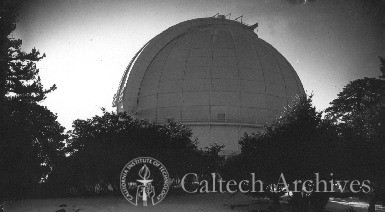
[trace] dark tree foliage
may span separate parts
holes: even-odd
[[[9,109],[8,125],[6,127],[7,131],[1,144],[2,174],[1,172],[6,198],[23,198],[40,194],[41,185],[53,169],[57,159],[65,153],[62,152],[64,145],[62,142],[65,138],[63,133],[64,128],[56,121],[57,117],[45,107],[39,105],[35,103],[31,103],[8,101]]]
[[[382,74],[380,77],[380,78],[385,79],[385,59],[381,57],[379,57],[381,65],[380,63],[380,71]]]
[[[56,89],[55,85],[48,89],[44,89],[39,76],[39,69],[36,68],[36,63],[45,57],[44,53],[41,57],[39,52],[34,47],[30,53],[25,53],[20,49],[22,42],[20,39],[10,39],[8,43],[8,69],[5,74],[5,98],[8,100],[31,103],[36,103],[41,101],[46,98],[46,94]]]
[[[17,1],[2,1],[0,5],[1,15],[0,21],[1,25],[1,54],[0,61],[1,81],[0,85],[1,93],[1,115],[0,119],[1,127],[0,154],[0,202],[5,198],[21,198],[39,194],[41,186],[54,167],[54,162],[65,152],[62,152],[65,135],[63,135],[64,128],[58,123],[56,115],[45,107],[38,104],[46,97],[46,94],[55,89],[55,85],[46,91],[40,82],[39,71],[36,67],[36,62],[40,61],[45,55],[41,56],[39,52],[35,48],[29,53],[24,52],[20,49],[22,41],[7,37],[15,29],[17,16],[17,10],[18,6]]]
[[[385,80],[374,78],[363,78],[351,82],[344,87],[343,91],[338,94],[338,98],[332,101],[330,107],[325,111],[328,113],[328,117],[339,125],[342,135],[354,137],[364,140],[370,140],[375,139],[384,128],[381,124],[383,117],[380,116],[383,106],[385,94]]]
[[[343,91],[338,94],[338,98],[332,101],[330,107],[326,109],[328,118],[338,126],[340,136],[344,141],[352,154],[351,160],[354,161],[356,169],[356,175],[363,175],[363,177],[368,177],[374,180],[385,175],[384,170],[385,164],[384,157],[380,156],[385,154],[385,79],[371,78],[364,78],[355,80],[351,82],[343,88]],[[384,59],[380,58],[381,64],[380,71],[384,71],[385,63]],[[371,152],[371,154],[366,153]]]
[[[59,154],[64,154],[63,150],[65,135],[63,134],[64,128],[57,121],[57,116],[45,107],[37,104],[47,96],[45,95],[56,87],[45,90],[41,84],[35,64],[41,59],[38,52],[34,48],[30,54],[25,53],[20,50],[21,40],[9,40],[8,70],[6,70],[5,96],[2,97],[2,111],[5,122],[2,127],[2,136],[0,152],[2,170],[1,174],[3,193],[7,198],[16,198],[27,197],[33,192],[37,194],[37,188],[46,178],[53,168],[56,158]]]
[[[205,147],[205,151],[203,152],[202,159],[205,163],[204,166],[201,166],[201,170],[198,171],[201,173],[211,175],[211,173],[218,172],[220,171],[222,167],[225,162],[225,158],[221,156],[221,153],[222,149],[226,146],[223,144],[221,145],[217,143],[213,143],[209,147]]]
[[[336,173],[339,168],[338,163],[341,163],[340,158],[335,157],[341,151],[336,142],[337,132],[333,124],[322,118],[322,113],[318,112],[312,104],[312,97],[302,96],[296,99],[294,105],[288,108],[283,115],[270,125],[264,127],[264,131],[256,134],[246,134],[240,139],[241,150],[241,154],[228,160],[225,166],[224,176],[229,179],[246,179],[250,178],[250,173],[255,173],[257,179],[261,179],[265,186],[272,184],[277,184],[282,172],[287,182],[292,186],[291,182],[295,180],[301,180],[314,179],[316,173],[320,173],[321,179],[326,179],[330,178],[330,173]],[[251,193],[251,195],[258,195],[274,197],[276,198],[279,193],[272,192],[266,187],[264,187],[265,193]],[[292,192],[295,187],[288,187]]]
[[[8,37],[13,30],[14,30],[16,25],[18,4],[17,1],[5,0],[0,2],[0,138],[2,138],[5,131],[3,127],[6,123],[6,116],[7,110],[4,103],[6,91],[5,87],[6,81],[6,75],[9,69],[8,59],[9,55],[8,56],[9,39]]]
[[[376,199],[378,192],[385,196],[385,105],[385,60],[380,57],[380,70],[383,74],[378,78],[366,78],[354,80],[344,87],[342,92],[338,93],[338,98],[332,101],[330,107],[326,110],[328,118],[338,126],[339,135],[344,143],[344,147],[349,154],[345,155],[351,168],[348,172],[350,177],[370,179],[373,182]],[[372,206],[370,210],[374,210]]]
[[[19,7],[18,1],[5,0],[0,2],[0,58],[0,92],[2,97],[6,94],[5,87],[5,78],[6,70],[8,70],[8,44],[9,40],[8,37],[15,28],[16,27],[17,15],[18,5]],[[2,102],[3,98],[1,98]]]
[[[326,110],[331,121],[335,122],[338,127],[339,135],[345,144],[345,148],[351,153],[349,161],[355,164],[354,174],[359,176],[373,179],[377,174],[382,175],[378,166],[385,166],[382,155],[385,155],[385,105],[385,80],[373,78],[363,78],[351,82],[338,94],[338,98],[331,102],[331,106]],[[369,152],[372,154],[367,154]]]
[[[218,147],[214,146],[205,152],[197,148],[197,141],[191,139],[192,133],[190,129],[185,126],[172,122],[165,124],[158,124],[133,118],[124,113],[116,114],[103,110],[103,116],[95,116],[90,119],[84,120],[76,120],[73,124],[73,129],[69,134],[68,148],[71,153],[70,157],[63,159],[63,166],[51,175],[47,183],[57,195],[90,194],[96,193],[92,190],[96,186],[100,187],[102,192],[111,192],[120,193],[119,186],[119,175],[126,163],[137,157],[152,157],[161,161],[167,168],[172,179],[180,179],[187,173],[192,172],[204,174],[204,172],[215,172],[215,157]]]
[[[334,170],[328,163],[329,156],[336,150],[335,141],[337,133],[333,125],[329,122],[322,119],[322,112],[317,112],[312,103],[312,96],[309,97],[303,96],[297,99],[293,106],[288,108],[283,115],[276,120],[272,125],[266,127],[263,133],[245,136],[240,142],[241,146],[242,154],[253,156],[257,164],[268,170],[271,175],[266,178],[275,181],[277,174],[283,173],[287,174],[288,180],[301,179],[306,179],[313,176],[315,172],[318,172],[327,174]],[[268,158],[267,163],[261,163],[263,158]]]

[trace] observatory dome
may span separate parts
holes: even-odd
[[[217,142],[226,145],[225,152],[230,153],[239,151],[238,140],[245,132],[257,131],[261,130],[263,125],[274,120],[292,100],[295,95],[305,93],[300,80],[290,63],[272,46],[258,37],[254,30],[255,26],[251,26],[232,20],[221,18],[202,18],[182,22],[167,29],[152,39],[139,50],[131,61],[124,73],[114,100],[118,112],[126,112],[134,116],[162,123],[172,120],[191,127],[201,146],[207,146],[212,143]]]

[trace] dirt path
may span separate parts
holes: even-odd
[[[151,207],[134,206],[129,203],[124,198],[114,197],[76,198],[39,199],[34,199],[6,202],[5,205],[5,211],[14,211],[21,212],[25,211],[32,212],[55,212],[60,209],[60,205],[65,204],[66,212],[93,212],[100,211],[111,212],[115,211],[119,212],[134,211],[253,211],[257,211],[259,209],[265,209],[269,206],[267,200],[257,200],[242,194],[237,194],[231,197],[229,194],[216,194],[200,194],[192,195],[168,196],[158,205]],[[353,206],[356,212],[367,212],[367,205],[361,202],[338,199],[331,199],[326,207],[326,211],[331,212],[346,212],[346,210],[350,205]],[[289,206],[284,206],[282,207],[288,211]],[[384,208],[380,209],[375,211],[381,211],[385,212]]]

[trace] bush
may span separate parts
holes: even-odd
[[[69,134],[67,150],[71,156],[62,158],[58,161],[58,165],[50,175],[46,184],[50,191],[51,195],[70,195],[79,194],[83,195],[96,194],[106,194],[111,193],[120,194],[119,176],[122,169],[129,161],[137,157],[152,157],[158,159],[166,166],[171,178],[176,180],[181,178],[187,173],[192,172],[203,175],[216,171],[222,162],[218,154],[222,147],[217,145],[212,146],[204,151],[198,148],[196,140],[191,140],[192,132],[188,127],[172,122],[161,124],[152,123],[145,120],[136,119],[124,113],[117,114],[103,110],[103,115],[94,117],[86,120],[76,120],[73,125],[74,129]]]

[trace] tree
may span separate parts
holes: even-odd
[[[376,164],[381,165],[385,165],[383,158],[378,156],[385,153],[385,79],[379,78],[368,78],[364,78],[355,80],[346,85],[338,95],[337,99],[333,100],[330,107],[326,109],[327,117],[338,126],[340,136],[354,156],[350,159],[355,162],[361,169],[354,169],[359,171],[355,175],[361,175],[366,174],[365,177],[376,178],[382,178],[377,174],[384,175],[385,173],[380,173]],[[384,71],[385,65],[385,60],[380,58],[381,64],[380,71]],[[364,149],[373,153],[371,154],[362,153]]]
[[[48,89],[43,88],[36,65],[45,55],[40,56],[39,50],[34,49],[29,53],[25,53],[20,48],[23,41],[7,37],[14,30],[17,17],[17,10],[18,6],[17,1],[6,1],[1,3],[1,59],[0,63],[1,79],[0,87],[1,91],[1,119],[0,162],[1,171],[0,174],[0,203],[5,198],[18,198],[30,196],[34,192],[35,194],[39,193],[39,189],[53,168],[57,156],[64,154],[63,149],[65,136],[63,133],[64,129],[57,121],[57,116],[45,107],[38,104],[46,98],[46,94],[54,90],[55,86]]]
[[[339,149],[336,141],[337,137],[337,133],[333,124],[322,118],[322,112],[317,112],[312,103],[312,97],[302,96],[297,98],[293,106],[288,108],[275,122],[270,125],[265,126],[263,132],[254,134],[247,134],[240,139],[241,150],[241,154],[229,160],[225,166],[227,171],[226,177],[229,179],[247,179],[242,175],[253,173],[267,185],[276,185],[282,172],[287,182],[292,182],[295,180],[301,180],[314,179],[315,173],[319,173],[322,179],[326,179],[330,178],[330,173],[336,173],[339,167],[337,165],[339,158],[333,157],[338,154]],[[266,187],[264,193],[253,193],[250,195],[259,195],[268,196],[274,199],[281,195],[283,191],[282,187],[275,191],[270,188]],[[314,204],[321,208],[325,206],[329,197],[327,193],[321,197],[317,197],[318,202],[314,200]],[[301,192],[293,192],[293,197],[299,197]],[[290,185],[289,190],[294,191],[293,185]]]
[[[381,65],[380,66],[380,71],[382,74],[380,77],[380,78],[385,79],[385,59],[381,57],[379,57]]]
[[[40,195],[41,184],[45,182],[48,176],[52,171],[57,159],[60,155],[64,155],[63,149],[65,136],[63,133],[64,128],[56,121],[57,116],[47,109],[47,108],[34,103],[16,102],[8,102],[10,110],[5,137],[1,144],[2,170],[1,177],[5,186],[3,188],[6,193],[6,198],[24,198],[33,195]]]
[[[70,157],[66,158],[62,161],[64,169],[57,169],[49,178],[47,184],[52,188],[53,192],[60,191],[56,195],[95,194],[93,188],[97,187],[101,188],[101,193],[111,192],[120,194],[119,176],[123,167],[131,160],[137,157],[152,157],[161,161],[167,168],[172,179],[181,179],[186,173],[193,172],[200,174],[210,172],[214,172],[218,166],[215,160],[211,160],[217,158],[218,151],[221,147],[214,146],[206,151],[198,150],[197,141],[191,138],[192,134],[191,129],[183,125],[172,122],[164,124],[153,123],[143,120],[136,119],[124,113],[117,114],[113,112],[108,112],[103,109],[103,116],[95,116],[86,120],[76,120],[73,124],[73,130],[69,132],[68,148],[71,153]],[[71,194],[67,191],[73,188]]]
[[[372,140],[383,130],[384,125],[381,125],[383,117],[379,116],[383,107],[385,95],[385,80],[374,78],[365,78],[354,80],[344,87],[343,91],[338,94],[338,98],[332,101],[330,107],[326,109],[329,118],[338,124],[342,131],[346,136],[349,135],[365,140]]]
[[[5,96],[6,100],[11,101],[23,102],[30,103],[36,103],[40,102],[45,99],[47,94],[56,89],[56,85],[51,86],[49,89],[44,89],[39,76],[39,69],[36,68],[36,63],[42,59],[47,55],[43,54],[41,57],[40,52],[34,48],[32,50],[30,53],[25,53],[20,49],[22,42],[20,39],[9,39],[8,46],[8,68],[5,73]]]
[[[333,100],[330,107],[326,109],[327,117],[338,126],[340,136],[344,144],[344,148],[349,152],[348,159],[354,168],[348,171],[352,177],[356,177],[370,179],[375,185],[374,196],[369,211],[374,211],[374,205],[380,195],[385,195],[385,158],[383,157],[385,154],[385,60],[380,57],[380,70],[383,74],[378,78],[364,78],[355,80],[346,85],[338,95],[337,99]]]
[[[1,95],[0,102],[1,109],[0,118],[1,126],[3,126],[4,115],[3,110],[3,101],[6,93],[5,88],[6,78],[5,76],[7,72],[8,68],[8,47],[9,39],[8,37],[13,30],[15,29],[17,17],[18,1],[5,0],[0,2],[0,97]]]

